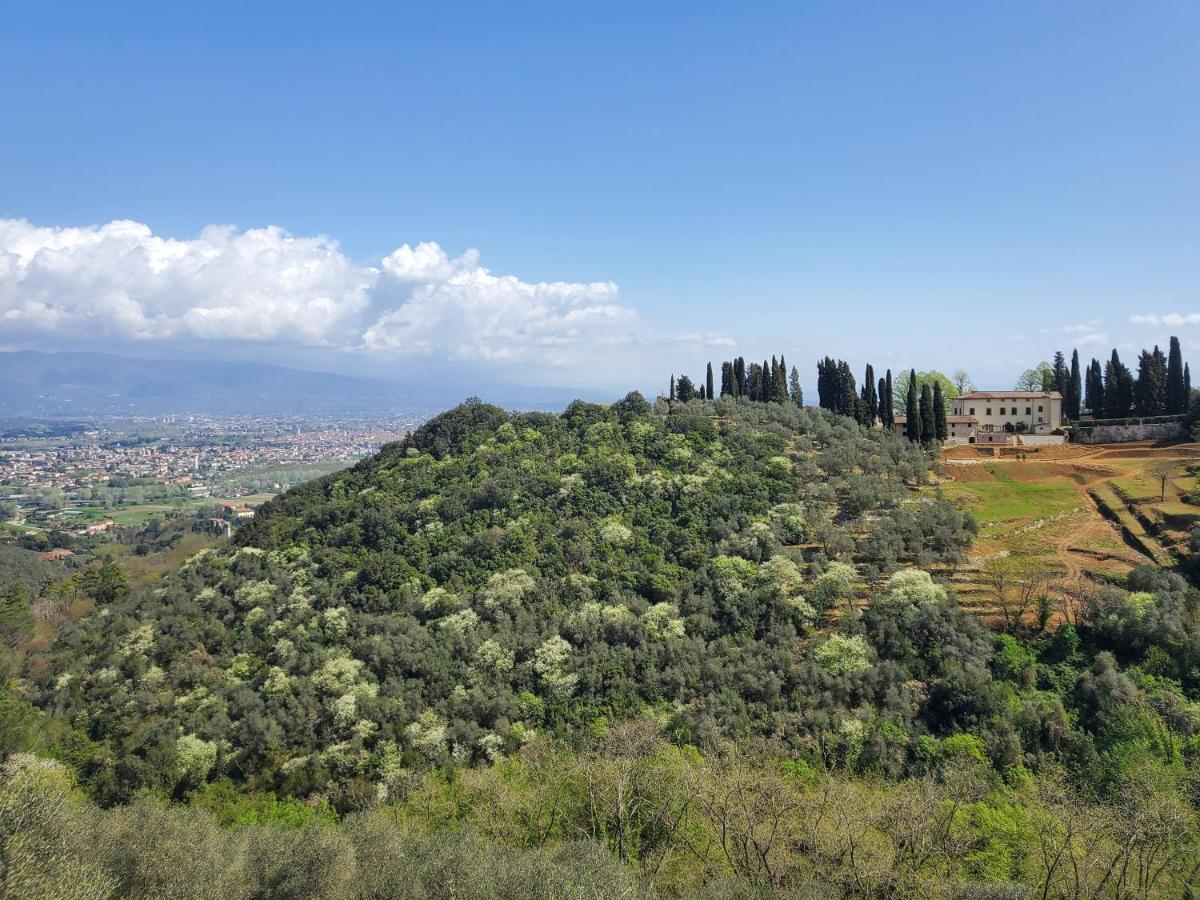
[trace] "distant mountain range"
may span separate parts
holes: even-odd
[[[435,387],[297,369],[255,362],[138,359],[103,353],[18,351],[0,353],[0,416],[52,416],[87,417],[121,415],[214,414],[243,415],[312,415],[438,411],[472,393],[513,408],[557,408],[582,393],[559,389],[490,384],[483,390],[442,385]]]

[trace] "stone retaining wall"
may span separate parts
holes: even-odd
[[[1188,437],[1186,426],[1180,422],[1128,425],[1101,425],[1080,429],[1073,437],[1073,441],[1080,444],[1096,444],[1141,441],[1166,441],[1184,439]]]

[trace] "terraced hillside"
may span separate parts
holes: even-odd
[[[940,493],[972,510],[981,527],[969,560],[954,576],[964,606],[982,617],[995,620],[1003,615],[985,571],[990,559],[1006,555],[1023,565],[1037,567],[1046,578],[1046,590],[1060,599],[1082,580],[1106,581],[1146,562],[1170,567],[1200,517],[1200,506],[1190,502],[1198,487],[1195,469],[1200,463],[1200,445],[1190,443],[1165,446],[1137,444],[1053,447],[997,459],[968,447],[946,452]]]

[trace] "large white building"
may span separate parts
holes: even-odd
[[[975,391],[953,399],[953,412],[947,416],[947,444],[1005,444],[1016,440],[1005,436],[1019,434],[1047,434],[1062,426],[1062,396],[1057,392]],[[903,415],[894,415],[894,430],[899,436],[907,437],[907,418]]]
[[[953,399],[955,415],[972,417],[977,420],[975,432],[991,432],[1047,434],[1063,425],[1061,394],[1056,391],[974,391]]]

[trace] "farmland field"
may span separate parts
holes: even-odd
[[[1200,521],[1200,507],[1188,501],[1199,485],[1193,470],[1200,461],[1200,445],[1125,444],[1054,448],[1059,452],[1031,459],[986,457],[974,448],[957,448],[947,453],[938,492],[971,510],[981,525],[969,562],[953,574],[964,604],[986,618],[997,616],[996,601],[981,572],[991,557],[1009,556],[1052,573],[1051,590],[1064,591],[1081,579],[1099,581],[1121,577],[1134,566],[1151,561],[1170,566],[1173,551],[1187,542],[1191,529]]]

